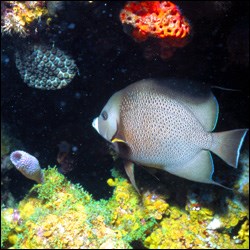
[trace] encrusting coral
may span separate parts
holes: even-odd
[[[148,45],[145,49],[144,56],[149,59],[152,57],[159,56],[163,59],[169,59],[174,53],[176,49],[183,47],[189,42],[191,33],[191,26],[179,9],[175,4],[169,1],[128,1],[120,13],[120,19],[124,27],[124,31],[129,35],[137,42],[142,42],[149,41]]]
[[[198,210],[191,210],[186,213],[173,206],[169,208],[169,217],[164,218],[154,231],[144,240],[144,245],[149,248],[153,248],[188,249],[192,248],[197,249],[209,249],[226,248],[231,249],[248,248],[249,242],[247,234],[248,226],[248,215],[246,211],[240,213],[236,219],[237,211],[231,211],[227,214],[227,218],[223,217],[216,219],[215,218],[212,210],[207,208],[201,208]],[[238,234],[232,237],[232,231],[243,221],[244,221]],[[217,224],[215,226],[211,229],[211,223],[216,220]]]
[[[47,44],[31,44],[28,46],[26,45],[16,50],[15,57],[15,61],[16,65],[21,77],[26,84],[30,87],[46,90],[54,90],[63,88],[67,86],[72,80],[75,76],[77,72],[77,67],[73,58],[66,53],[55,46],[51,46]]]
[[[112,171],[113,178],[107,179],[107,184],[115,188],[112,197],[107,200],[96,200],[78,184],[73,184],[54,168],[49,167],[44,173],[44,183],[35,185],[16,208],[2,208],[1,217],[1,248],[72,248],[131,249],[133,241],[138,241],[148,248],[245,248],[249,245],[248,234],[249,223],[248,218],[248,212],[237,203],[230,199],[226,200],[228,211],[226,215],[220,216],[211,208],[203,204],[193,203],[194,199],[188,198],[186,208],[182,209],[168,200],[163,196],[151,191],[146,191],[140,196],[126,179],[122,178],[117,171]]]

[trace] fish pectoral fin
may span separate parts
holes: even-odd
[[[205,150],[201,150],[201,151],[197,153],[195,157],[194,157],[189,161],[179,166],[167,167],[166,166],[165,170],[173,174],[186,179],[198,182],[212,184],[218,185],[228,189],[230,189],[212,180],[212,176],[214,171],[213,160],[210,152]]]
[[[135,182],[134,173],[134,163],[130,161],[124,161],[124,165],[127,176],[128,174],[129,179],[133,186],[139,194],[140,194],[139,190]]]

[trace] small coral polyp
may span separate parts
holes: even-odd
[[[134,38],[135,42],[143,42],[151,38],[155,40],[153,44],[154,50],[158,50],[158,54],[160,55],[162,59],[166,59],[172,56],[176,48],[184,47],[188,43],[190,36],[191,30],[191,26],[182,14],[176,5],[169,1],[147,1],[137,2],[133,1],[127,3],[120,13],[120,19],[124,27],[124,31]],[[147,50],[147,54],[150,52]]]

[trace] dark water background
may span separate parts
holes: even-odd
[[[99,113],[104,105],[112,94],[131,83],[144,78],[153,77],[184,77],[223,87],[240,89],[240,93],[218,90],[213,91],[220,105],[220,113],[217,127],[215,131],[227,130],[237,128],[244,128],[249,126],[249,22],[249,1],[225,2],[214,1],[191,2],[175,1],[192,25],[193,37],[191,41],[186,47],[177,50],[173,57],[166,61],[159,59],[148,61],[143,56],[142,45],[136,42],[124,32],[119,17],[119,13],[125,2],[99,2],[91,4],[70,2],[66,3],[58,18],[54,21],[52,29],[39,35],[35,40],[50,43],[54,42],[56,46],[72,55],[79,69],[79,73],[66,88],[54,91],[45,91],[28,87],[21,79],[14,61],[14,47],[23,41],[16,37],[2,37],[1,52],[2,56],[1,71],[1,101],[2,121],[8,124],[14,137],[20,140],[24,146],[23,150],[37,156],[42,167],[57,165],[56,158],[58,150],[57,144],[65,140],[77,148],[73,156],[74,162],[74,169],[65,175],[73,182],[82,184],[96,198],[107,198],[111,193],[112,189],[106,185],[106,181],[110,176],[110,170],[114,165],[107,143],[103,140],[91,126],[92,121]],[[20,199],[34,183],[21,175],[15,168],[8,173],[11,180],[10,188],[16,199]],[[225,166],[225,170],[232,171]],[[10,60],[7,64],[5,58]]]

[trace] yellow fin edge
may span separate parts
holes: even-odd
[[[127,143],[124,141],[124,140],[116,138],[115,138],[111,140],[112,143],[119,142]]]

